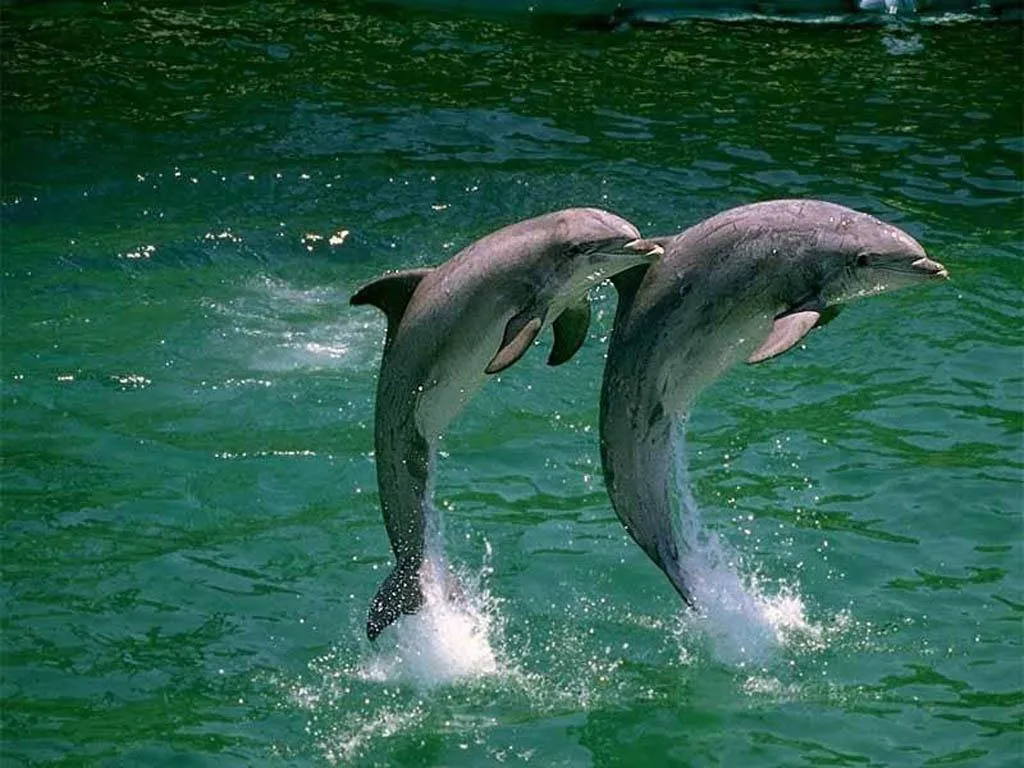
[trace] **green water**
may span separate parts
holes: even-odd
[[[115,2],[14,4],[2,8],[2,668],[2,765],[364,765],[1017,766],[1022,758],[1024,565],[1022,561],[1022,185],[1021,27],[988,23],[879,24],[868,27],[697,22],[616,33],[577,32],[528,19],[434,17],[323,3],[219,3],[207,6]],[[953,273],[951,284],[870,299],[851,307],[799,350],[763,366],[738,368],[707,392],[691,415],[686,452],[692,494],[751,605],[688,617],[667,581],[624,534],[603,491],[596,438],[598,389],[615,296],[602,288],[589,341],[569,365],[549,370],[539,349],[488,385],[445,436],[437,483],[450,558],[466,580],[476,615],[425,614],[388,631],[374,648],[363,637],[366,606],[390,562],[377,504],[372,452],[373,395],[384,324],[376,312],[346,304],[355,286],[389,268],[437,263],[481,234],[520,218],[575,204],[604,205],[652,234],[671,233],[729,206],[781,196],[815,196],[854,206],[908,229]]]

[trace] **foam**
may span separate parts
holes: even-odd
[[[848,614],[814,617],[797,584],[768,579],[744,561],[740,554],[706,526],[690,490],[682,428],[672,437],[676,461],[677,527],[698,610],[680,609],[675,617],[620,615],[621,607],[583,593],[576,601],[564,595],[563,612],[550,623],[532,624],[522,611],[515,612],[515,642],[508,643],[502,605],[489,591],[491,547],[487,543],[480,568],[451,567],[443,555],[442,515],[435,509],[428,517],[426,560],[420,576],[426,602],[417,614],[399,618],[370,647],[362,637],[361,615],[357,635],[310,664],[313,681],[287,685],[293,703],[310,714],[307,729],[319,754],[333,765],[359,759],[374,761],[399,739],[420,732],[458,733],[467,743],[486,744],[499,721],[488,713],[494,702],[533,712],[587,711],[642,700],[657,700],[667,694],[642,671],[652,664],[675,675],[674,689],[710,667],[725,667],[736,676],[737,693],[754,702],[790,702],[821,691],[829,654],[852,624]],[[595,632],[595,624],[638,628],[661,639],[636,645]]]
[[[335,286],[298,288],[279,278],[259,274],[245,282],[245,290],[227,303],[210,302],[205,307],[228,319],[231,324],[232,353],[249,355],[248,367],[261,371],[284,372],[299,370],[371,370],[377,363],[384,326],[383,318],[372,312],[352,312],[348,310],[349,291]],[[293,319],[296,315],[303,317],[302,329],[297,331]]]
[[[477,690],[521,689],[519,670],[507,661],[502,620],[495,600],[486,587],[491,550],[485,541],[484,565],[471,577],[464,569],[451,570],[435,546],[431,546],[420,576],[426,602],[417,614],[402,617],[388,628],[368,651],[364,639],[339,644],[328,653],[310,663],[313,681],[287,684],[293,703],[310,714],[306,729],[320,755],[331,765],[368,757],[402,735],[425,729],[478,733],[494,725],[489,721],[464,717],[449,708],[453,689],[472,700]]]
[[[704,524],[699,506],[690,491],[688,466],[685,455],[685,421],[675,428],[672,442],[676,460],[675,482],[679,503],[676,531],[682,553],[682,566],[690,580],[692,594],[698,609],[682,614],[677,632],[680,640],[684,643],[695,635],[709,639],[714,657],[721,663],[742,668],[771,665],[783,650],[823,650],[835,635],[849,624],[849,616],[842,612],[822,623],[812,621],[798,585],[781,582],[774,585],[755,571],[749,571],[738,553]]]
[[[468,580],[464,573],[461,578],[450,572],[444,560],[435,554],[428,558],[421,572],[421,584],[426,602],[417,614],[400,618],[378,641],[378,646],[387,643],[387,647],[366,661],[358,674],[364,679],[379,682],[402,682],[428,689],[463,681],[503,675],[505,671],[500,652],[503,625],[495,601],[488,590],[478,583],[469,588],[463,584]],[[460,596],[452,601],[448,596],[454,590]],[[485,566],[480,573],[485,575],[489,569]]]

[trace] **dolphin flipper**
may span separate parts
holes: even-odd
[[[776,318],[772,329],[768,337],[754,353],[748,358],[747,362],[753,364],[775,357],[787,351],[795,345],[817,325],[822,316],[821,310],[807,307],[782,315]]]
[[[580,302],[565,309],[553,323],[554,342],[547,361],[549,366],[558,366],[572,358],[585,341],[591,317],[591,310],[589,300],[584,296]]]
[[[408,304],[419,283],[431,272],[434,268],[420,268],[400,271],[386,275],[363,286],[350,298],[350,305],[372,304],[384,312],[388,320],[385,347],[389,345]]]
[[[372,641],[388,626],[403,614],[412,614],[417,612],[424,602],[419,576],[420,560],[411,558],[398,563],[381,585],[371,602],[366,627],[367,636]]]
[[[513,317],[506,326],[501,347],[484,371],[488,374],[497,373],[512,365],[523,355],[535,339],[543,326],[543,319],[536,315],[529,317],[521,313]]]

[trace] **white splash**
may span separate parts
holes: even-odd
[[[425,718],[424,708],[420,703],[407,708],[400,707],[382,708],[374,712],[355,724],[349,729],[330,730],[319,738],[318,744],[326,760],[332,765],[349,762],[357,758],[374,744],[382,740],[391,738],[413,728]]]
[[[682,614],[680,630],[683,635],[701,634],[711,639],[714,656],[721,662],[742,668],[766,665],[785,646],[818,651],[827,646],[830,636],[847,625],[849,616],[839,613],[828,625],[816,624],[809,620],[805,603],[794,585],[782,584],[774,595],[766,591],[767,585],[756,572],[745,574],[742,558],[732,547],[704,525],[699,507],[690,490],[689,475],[685,454],[685,421],[675,428],[672,441],[676,460],[676,482],[679,505],[676,530],[681,540],[682,564],[692,586],[692,595],[699,609]]]
[[[417,614],[403,617],[387,628],[369,650],[363,640],[341,644],[309,664],[315,680],[287,686],[293,703],[310,714],[306,729],[325,761],[333,765],[368,758],[395,738],[417,729],[478,732],[487,730],[495,724],[484,718],[449,714],[451,685],[460,690],[460,696],[473,696],[481,682],[519,685],[520,671],[506,660],[504,635],[496,601],[482,584],[489,574],[490,545],[485,542],[484,566],[470,576],[462,570],[451,571],[437,549],[428,546],[428,558],[420,574],[426,602]]]
[[[478,584],[468,587],[450,570],[443,559],[435,554],[427,559],[421,572],[421,584],[426,602],[416,614],[402,617],[377,640],[378,647],[389,643],[387,648],[366,662],[361,671],[364,679],[382,682],[408,682],[422,688],[431,688],[456,682],[504,674],[505,669],[495,649],[501,643],[502,627],[494,600],[488,591]],[[490,570],[485,566],[481,573],[485,574]]]
[[[445,557],[444,514],[433,502],[437,470],[437,446],[435,442],[430,446],[426,494],[424,562],[420,570],[420,583],[425,603],[416,614],[400,617],[377,641],[378,646],[390,641],[394,645],[371,660],[365,668],[365,677],[370,680],[411,682],[418,687],[425,688],[502,674],[504,670],[494,649],[501,640],[502,624],[498,619],[497,602],[483,584],[493,570],[490,566],[492,548],[485,539],[483,563],[474,577],[464,570],[456,574]]]
[[[341,369],[370,370],[377,367],[385,322],[376,312],[349,312],[348,302],[353,289],[349,287],[321,286],[298,288],[281,279],[258,274],[245,282],[239,294],[227,303],[209,302],[204,307],[226,317],[231,329],[218,331],[220,338],[228,340],[228,353],[246,355],[249,368],[270,372]],[[297,326],[295,317],[303,318]]]

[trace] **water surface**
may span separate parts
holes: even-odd
[[[904,22],[866,26],[696,22],[608,33],[522,18],[440,16],[341,3],[46,4],[4,6],[2,93],[3,515],[2,711],[4,765],[488,765],[1017,765],[1022,749],[1022,225],[1021,35],[1017,24]],[[488,230],[566,205],[603,205],[653,234],[671,233],[732,205],[785,196],[820,197],[862,209],[907,229],[953,272],[950,285],[878,297],[850,307],[802,348],[766,365],[736,369],[703,396],[691,414],[685,451],[690,493],[750,607],[690,617],[664,578],[622,531],[604,493],[596,441],[598,386],[616,297],[603,287],[588,342],[568,365],[549,370],[540,348],[490,383],[445,435],[437,485],[451,559],[469,586],[473,612],[428,611],[370,645],[363,636],[366,606],[390,561],[377,503],[372,451],[373,396],[384,326],[377,312],[346,304],[356,286],[387,269],[437,263]]]

